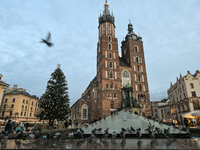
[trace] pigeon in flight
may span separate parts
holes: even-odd
[[[45,43],[48,44],[46,45],[50,47],[53,46],[53,43],[50,42],[51,38],[51,33],[49,31],[47,38],[48,39],[41,39],[43,40],[40,42]]]

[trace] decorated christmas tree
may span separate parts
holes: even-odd
[[[45,92],[41,97],[41,104],[40,102],[41,111],[39,115],[40,119],[42,120],[46,119],[55,121],[54,120],[56,119],[61,121],[66,119],[68,114],[70,113],[70,108],[69,103],[70,105],[68,93],[67,91],[68,89],[67,85],[68,86],[67,82],[65,78],[66,78],[60,67],[60,64],[58,64],[58,66],[55,70],[51,75],[51,77],[47,83],[46,91]]]

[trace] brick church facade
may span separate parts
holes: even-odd
[[[93,80],[90,83],[80,98],[72,105],[71,110],[71,117],[74,123],[91,123],[96,119],[103,118],[105,114],[105,116],[109,116],[114,111],[120,110],[126,107],[132,108],[133,110],[146,116],[151,115],[150,99],[149,94],[148,85],[145,62],[142,38],[134,33],[132,24],[129,21],[128,28],[128,32],[125,38],[121,43],[121,57],[119,56],[118,47],[118,40],[115,36],[115,19],[113,15],[109,11],[109,5],[106,0],[106,2],[104,5],[104,10],[102,16],[100,13],[98,31],[97,56],[97,73]]]

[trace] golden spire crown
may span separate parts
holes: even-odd
[[[107,0],[106,1],[104,5],[108,6],[109,4],[108,5]]]

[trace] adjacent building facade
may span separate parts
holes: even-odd
[[[8,119],[15,120],[18,122],[23,121],[35,121],[37,122],[38,120],[36,116],[39,112],[40,111],[39,104],[39,99],[37,96],[31,95],[30,94],[26,92],[26,90],[21,88],[17,88],[17,85],[14,85],[13,88],[7,88],[5,91],[5,92],[2,104],[0,118],[4,119]]]
[[[9,84],[8,84],[4,82],[3,83],[2,77],[3,79],[3,75],[1,73],[0,75],[0,108],[1,108],[3,96],[4,96],[4,91],[8,86],[9,88]]]
[[[152,106],[153,116],[159,120],[164,119],[168,120],[169,119],[174,120],[178,120],[183,123],[183,118],[186,117],[192,117],[191,115],[189,116],[187,115],[194,111],[199,110],[200,110],[200,73],[198,69],[195,73],[196,74],[191,74],[188,70],[187,75],[183,76],[180,73],[180,78],[177,77],[177,80],[175,84],[170,83],[170,88],[167,90],[168,94],[168,99],[165,104],[162,104],[162,102],[157,102],[155,103],[159,103],[156,105],[152,101]],[[157,117],[155,112],[159,110],[156,109],[158,109],[164,113],[164,114],[167,113],[167,117],[166,115],[162,115],[162,113],[157,114]],[[159,104],[159,108],[157,106]]]
[[[104,9],[103,14],[100,14],[99,21],[98,32],[97,55],[97,74],[91,82],[79,100],[75,102],[71,108],[71,116],[74,123],[81,123],[94,121],[96,119],[103,118],[104,115],[109,116],[112,112],[125,107],[132,107],[133,110],[147,116],[152,114],[151,110],[149,92],[148,85],[146,69],[144,53],[143,44],[142,38],[133,32],[133,26],[129,21],[128,28],[128,32],[124,39],[121,43],[121,57],[119,56],[118,47],[118,40],[115,35],[115,19],[113,15],[109,11],[109,4],[106,2],[104,5]]]

